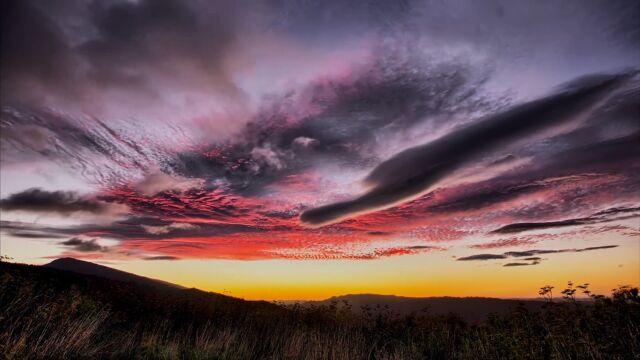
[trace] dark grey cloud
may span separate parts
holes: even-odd
[[[510,262],[512,263],[507,263],[502,266],[505,267],[509,267],[526,266],[536,265],[539,263],[537,262],[528,263],[514,262]]]
[[[443,127],[453,114],[488,113],[504,105],[507,100],[487,97],[480,91],[489,77],[485,69],[478,70],[462,62],[422,63],[405,53],[412,50],[400,50],[389,49],[376,51],[374,63],[354,69],[353,79],[311,82],[282,95],[272,97],[262,107],[259,113],[245,126],[237,137],[224,144],[212,144],[211,149],[219,155],[211,156],[211,152],[181,152],[165,166],[181,176],[211,179],[225,179],[232,190],[239,192],[259,192],[267,184],[320,163],[337,163],[343,166],[359,168],[372,165],[379,160],[375,155],[381,140],[408,132],[416,126],[427,123],[433,128]],[[318,109],[316,113],[292,122],[298,104],[293,100],[297,96],[308,98],[309,104],[301,105]],[[301,138],[308,145],[301,146]]]
[[[73,70],[74,61],[70,47],[64,40],[63,34],[55,22],[44,14],[29,1],[15,0],[2,1],[0,12],[1,35],[0,68],[0,91],[2,95],[2,106],[6,102],[17,98],[22,101],[28,100],[42,90],[46,92],[74,92],[68,81],[74,77]]]
[[[489,77],[484,71],[450,61],[435,64],[420,53],[411,34],[424,32],[446,37],[465,38],[483,31],[472,25],[476,20],[499,17],[513,25],[529,14],[542,20],[546,12],[524,4],[514,5],[491,1],[479,6],[473,2],[464,6],[415,1],[388,4],[375,1],[366,1],[353,4],[344,1],[291,3],[277,1],[265,3],[217,2],[212,5],[194,1],[145,0],[134,2],[122,1],[39,3],[28,1],[8,1],[3,36],[10,33],[9,51],[2,51],[6,75],[2,85],[11,83],[12,92],[3,92],[13,96],[19,83],[34,91],[27,78],[44,82],[48,94],[63,86],[68,87],[73,99],[92,92],[84,86],[131,89],[131,93],[153,93],[153,76],[170,74],[209,81],[235,91],[222,63],[248,23],[261,23],[255,19],[267,19],[268,29],[308,39],[321,38],[337,30],[359,36],[391,31],[374,56],[381,58],[373,68],[353,71],[360,79],[352,83],[310,84],[297,90],[310,93],[314,104],[325,109],[294,126],[283,126],[291,116],[283,110],[290,106],[288,93],[257,116],[239,138],[215,149],[222,150],[223,159],[192,152],[170,154],[146,141],[144,149],[135,145],[139,142],[122,136],[103,124],[92,124],[84,128],[101,128],[100,134],[79,132],[68,126],[53,129],[47,125],[44,132],[19,130],[13,133],[36,135],[25,137],[26,147],[33,147],[53,132],[54,136],[42,153],[71,157],[82,174],[89,174],[102,184],[123,173],[119,163],[143,171],[154,165],[183,176],[227,181],[233,191],[261,192],[265,185],[321,161],[333,161],[345,166],[369,167],[380,160],[371,155],[379,139],[425,121],[425,116],[451,121],[446,115],[489,110],[496,105],[481,96],[481,86]],[[29,108],[21,117],[5,111],[2,115],[18,125],[33,125],[27,119],[44,115]],[[100,166],[72,145],[75,138],[77,145],[108,157],[110,166]],[[618,12],[627,18],[631,12],[618,6],[601,10],[604,25]],[[54,51],[24,38],[29,31],[43,33],[35,39],[44,39],[58,50]],[[55,78],[50,81],[36,68],[50,65]],[[295,146],[298,138],[313,139],[312,147]],[[457,16],[470,17],[463,23],[455,24],[443,18]],[[554,13],[566,13],[580,9],[559,7]],[[65,123],[58,117],[46,120],[53,124]],[[428,29],[414,27],[418,23],[429,23]],[[482,35],[488,41],[497,37],[492,33]],[[322,96],[328,92],[335,93],[332,100]],[[37,23],[30,29],[23,28],[25,23]],[[38,56],[44,51],[58,56]],[[8,134],[12,129],[3,126],[3,133]],[[34,68],[17,69],[32,63]],[[589,10],[598,5],[589,2]],[[184,66],[190,74],[181,73]],[[56,146],[61,138],[63,147]]]
[[[476,187],[462,194],[455,194],[447,197],[438,203],[428,206],[425,210],[429,212],[445,213],[448,212],[465,211],[473,209],[479,209],[506,202],[520,196],[536,192],[548,188],[549,184],[539,181],[533,181],[520,177],[512,179],[492,179],[475,185]]]
[[[640,140],[640,132],[634,131],[629,135],[607,139],[581,139],[582,143],[569,149],[550,149],[549,144],[562,144],[566,142],[560,139],[552,139],[541,142],[547,145],[530,153],[531,149],[523,149],[519,157],[532,159],[524,166],[519,166],[486,180],[467,184],[447,190],[439,189],[422,197],[420,201],[424,207],[412,206],[412,210],[437,215],[448,213],[484,209],[501,204],[506,204],[520,197],[530,195],[543,191],[552,191],[569,185],[592,181],[599,178],[616,177],[597,187],[589,186],[578,192],[563,192],[562,198],[557,201],[520,208],[516,207],[509,211],[513,217],[527,219],[560,217],[582,207],[577,202],[591,194],[614,194],[619,201],[635,201],[638,187],[640,183],[635,175],[640,169],[640,162],[634,147]],[[576,226],[616,220],[634,216],[632,209],[627,209],[627,214],[606,217],[602,214],[595,214],[589,217],[559,220],[555,222],[545,222],[532,226],[540,229],[556,226]],[[515,232],[517,227],[527,228],[524,224],[509,228]],[[608,118],[607,122],[617,122],[617,118]],[[584,142],[594,142],[585,146]],[[603,128],[601,133],[608,133]]]
[[[396,155],[377,166],[365,179],[366,184],[373,186],[372,190],[353,200],[328,205],[305,211],[301,217],[302,222],[312,225],[320,225],[330,223],[355,214],[389,206],[419,194],[451,173],[497,148],[532,135],[541,130],[570,121],[620,87],[622,83],[630,78],[630,73],[613,75],[598,75],[573,81],[570,89],[541,99],[517,106],[507,111],[454,131],[433,142],[406,150]]]
[[[89,199],[81,197],[77,193],[69,191],[55,191],[51,192],[36,188],[32,188],[21,192],[15,193],[4,199],[0,200],[0,209],[7,211],[21,211],[51,213],[57,213],[67,215],[77,212],[84,212],[96,214],[104,214],[109,212],[109,204],[93,199]]]
[[[442,127],[453,114],[470,113],[487,113],[505,105],[506,98],[494,99],[483,95],[481,90],[488,77],[485,69],[478,70],[463,62],[422,62],[407,49],[380,49],[373,64],[366,64],[354,70],[353,79],[311,82],[284,94],[269,98],[255,117],[242,130],[239,135],[225,142],[204,145],[205,151],[185,151],[176,153],[160,144],[145,140],[145,146],[140,146],[140,140],[123,133],[96,118],[75,119],[50,111],[21,107],[6,107],[1,110],[0,123],[2,130],[3,160],[15,161],[34,160],[26,155],[35,153],[71,167],[94,182],[105,184],[115,181],[125,172],[144,172],[159,167],[165,173],[190,178],[200,178],[218,184],[222,181],[235,192],[259,192],[267,185],[284,177],[321,163],[331,162],[350,167],[370,166],[380,160],[374,155],[382,140],[410,131],[417,125],[429,124],[432,129]],[[299,95],[311,103],[302,105],[321,110],[294,123],[290,121],[299,105],[291,99]],[[177,130],[171,136],[182,137]],[[308,144],[302,147],[301,138]]]
[[[543,45],[545,52],[555,49],[562,55],[580,56],[591,53],[588,48],[602,50],[606,48],[606,40],[618,45],[632,46],[638,38],[638,26],[635,20],[640,13],[640,7],[635,3],[622,0],[604,1],[580,1],[568,0],[561,3],[546,0],[533,2],[493,0],[452,2],[413,0],[390,1],[366,0],[356,2],[340,0],[318,1],[298,1],[276,0],[271,2],[283,16],[279,18],[278,26],[307,41],[326,41],[327,37],[351,37],[374,31],[383,34],[403,32],[430,38],[431,42],[456,43],[463,41],[479,46],[496,48],[514,55],[520,54],[537,55],[531,44]],[[585,36],[577,36],[577,31],[582,31]]]
[[[640,212],[640,206],[638,207],[614,207],[602,210],[597,212],[593,214],[593,217],[597,217],[607,219],[616,219],[616,217],[622,214],[627,214],[631,213]]]
[[[171,256],[151,256],[149,257],[145,257],[144,260],[152,261],[165,260],[180,260],[180,258],[179,257]]]
[[[543,258],[537,257],[528,257],[521,260],[525,261],[529,261],[527,262],[515,262],[507,263],[503,265],[504,267],[519,266],[526,266],[537,265],[541,263],[542,259]],[[504,254],[508,257],[519,257],[517,256],[511,255],[514,253],[506,253]],[[539,252],[538,252],[537,254],[543,254]]]
[[[519,223],[506,225],[500,228],[493,231],[492,233],[500,233],[504,234],[513,233],[517,233],[530,230],[543,229],[559,227],[574,226],[588,224],[592,223],[590,219],[585,218],[583,219],[572,219],[566,220],[545,222],[527,223]]]
[[[457,258],[457,261],[467,261],[486,260],[504,259],[508,257],[506,255],[498,254],[478,254],[476,255],[472,255],[470,256]]]
[[[629,119],[640,110],[640,83],[636,79],[630,86],[632,90],[623,90],[585,120],[585,125],[573,131],[515,148],[511,148],[513,160],[526,160],[526,166],[518,166],[484,181],[464,185],[463,191],[447,192],[446,196],[438,196],[438,202],[427,202],[424,211],[428,213],[446,213],[486,208],[541,191],[553,191],[566,185],[612,176],[616,178],[596,187],[589,186],[579,192],[571,193],[563,192],[563,198],[551,203],[511,210],[512,216],[524,219],[558,217],[574,211],[583,205],[575,204],[590,194],[614,194],[619,201],[635,201],[639,184],[636,174],[640,169],[640,159],[637,155],[636,145],[640,140],[640,124],[635,116],[634,120]],[[594,214],[598,219],[575,219],[576,225],[602,220],[602,214]],[[567,221],[567,227],[573,222]],[[555,225],[561,226],[563,222]]]
[[[491,232],[497,234],[505,234],[518,233],[526,231],[553,228],[584,225],[595,224],[640,217],[640,208],[636,207],[616,207],[597,212],[590,216],[586,217],[556,221],[538,222],[530,222],[509,224],[501,227]]]
[[[607,246],[603,246],[589,247],[585,248],[576,250],[576,252],[589,251],[594,250],[609,249],[618,247],[618,245],[605,245]]]
[[[409,246],[405,248],[407,249],[412,250],[417,250],[434,249],[439,249],[438,247],[422,245],[417,245],[413,246]]]
[[[330,36],[356,36],[370,33],[372,31],[393,31],[410,19],[412,13],[420,3],[419,1],[404,0],[388,2],[389,1],[368,0],[353,2],[340,0],[318,1],[308,1],[304,2],[283,0],[275,0],[270,3],[283,15],[276,18],[276,25],[295,36],[303,38],[308,41],[321,41]]]
[[[548,251],[546,250],[533,250],[529,251],[520,251],[508,252],[504,253],[505,256],[510,257],[526,257],[535,255],[540,254],[540,252],[544,253],[548,253]]]
[[[128,239],[149,240],[195,237],[220,236],[241,233],[269,232],[268,228],[262,228],[254,226],[235,224],[199,224],[182,228],[177,228],[174,223],[154,217],[138,217],[132,216],[125,219],[112,222],[108,224],[88,224],[65,226],[43,226],[32,223],[5,221],[0,221],[0,231],[11,235],[16,233],[21,234],[29,234],[25,237],[50,238],[81,237],[85,234],[100,233],[101,237],[124,241]],[[170,232],[154,231],[149,231],[149,227],[163,227],[172,228]]]
[[[608,249],[618,247],[618,245],[607,245],[605,246],[589,247],[577,249],[571,249],[549,250],[532,250],[524,251],[506,252],[502,255],[509,257],[529,257],[535,255],[539,255],[559,253],[574,252],[581,252],[595,250]]]
[[[93,66],[90,76],[99,83],[136,89],[141,86],[149,91],[145,76],[150,71],[159,72],[172,69],[177,70],[181,67],[168,65],[188,66],[203,76],[203,81],[212,81],[214,85],[223,85],[230,91],[238,91],[226,72],[222,63],[236,35],[235,26],[242,21],[233,2],[219,1],[215,6],[199,9],[193,8],[191,2],[171,0],[144,0],[135,2],[93,2],[90,7],[91,16],[98,33],[97,37],[82,44],[79,48],[79,52],[86,57]]]
[[[64,238],[67,236],[63,235],[51,234],[29,231],[12,231],[14,232],[9,232],[9,235],[15,237],[31,239],[45,239],[60,238]],[[1,226],[0,224],[0,228],[1,230]]]
[[[60,243],[61,245],[72,248],[73,250],[81,252],[90,252],[107,251],[108,248],[100,245],[97,239],[86,239],[75,237]]]
[[[111,89],[127,90],[132,97],[155,97],[154,81],[163,76],[173,78],[176,83],[198,79],[190,85],[202,89],[220,90],[232,96],[241,95],[226,69],[224,62],[244,25],[255,23],[261,7],[257,2],[252,6],[232,1],[218,1],[213,5],[189,1],[167,0],[119,1],[67,1],[43,4],[29,0],[8,0],[2,2],[2,36],[1,63],[3,105],[26,102],[39,105],[51,97],[72,102],[93,101]]]
[[[609,249],[618,247],[618,245],[603,245],[605,246],[600,246],[572,249],[544,250],[535,249],[533,250],[506,252],[502,254],[480,254],[457,258],[457,261],[468,261],[489,260],[513,258],[526,258],[522,260],[532,261],[531,266],[541,261],[541,258],[534,255],[540,255],[562,253],[579,253],[589,251]],[[507,265],[510,266],[519,266],[517,265]]]
[[[370,0],[351,2],[342,0],[301,2],[284,0],[254,1],[145,0],[61,1],[5,0],[2,5],[2,102],[30,102],[38,104],[48,98],[95,102],[112,89],[125,90],[132,97],[153,96],[162,91],[156,81],[160,78],[170,79],[173,85],[186,83],[201,90],[221,89],[232,94],[241,92],[234,83],[233,63],[238,44],[246,34],[269,32],[320,48],[351,45],[354,39],[374,39],[378,42],[407,43],[414,48],[440,49],[442,44],[457,46],[471,45],[510,62],[529,57],[552,57],[559,62],[570,61],[591,55],[610,67],[621,66],[637,53],[638,24],[636,20],[640,6],[622,0],[602,1],[579,1],[507,2],[498,0],[449,2],[439,2],[423,0],[387,1]]]
[[[617,245],[613,245],[609,246],[597,247],[592,248],[578,249],[573,249],[551,250],[537,250],[521,251],[505,252],[504,255],[508,257],[529,257],[535,255],[540,255],[557,253],[568,252],[579,252],[591,250],[604,249],[610,248],[617,247]]]

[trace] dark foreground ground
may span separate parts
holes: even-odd
[[[569,287],[562,302],[549,302],[540,309],[531,309],[526,305],[492,316],[480,323],[467,323],[458,315],[435,315],[425,311],[396,314],[384,307],[368,307],[354,311],[353,306],[335,303],[289,306],[285,307],[265,302],[246,301],[218,294],[176,287],[170,284],[132,279],[111,279],[50,268],[0,262],[0,359],[62,359],[66,358],[171,359],[640,359],[640,299],[637,288],[618,288],[608,297],[592,296],[590,302],[578,302],[573,299],[575,287]]]

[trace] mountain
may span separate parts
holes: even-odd
[[[15,299],[34,301],[43,301],[41,297],[57,298],[60,302],[70,301],[74,302],[78,301],[90,304],[89,308],[106,308],[115,313],[120,314],[118,321],[125,319],[136,321],[143,319],[181,319],[190,323],[211,321],[219,316],[230,318],[243,318],[252,313],[273,312],[279,314],[287,311],[280,306],[264,301],[250,301],[213,292],[208,292],[193,288],[189,289],[174,284],[129,273],[89,262],[68,258],[62,258],[42,266],[0,262],[0,298],[0,302],[15,295]],[[23,298],[28,292],[33,294]]]
[[[351,294],[340,296],[336,296],[325,300],[304,302],[305,304],[328,305],[335,302],[339,306],[344,306],[347,302],[355,312],[362,312],[366,307],[375,312],[385,309],[397,314],[404,315],[426,311],[429,315],[445,315],[451,313],[455,313],[468,322],[477,323],[484,321],[491,313],[505,314],[519,306],[524,307],[528,310],[538,311],[542,306],[544,302],[533,300],[520,300],[474,297],[406,297],[390,295],[364,294]],[[163,281],[149,278],[118,270],[105,266],[72,258],[61,258],[51,262],[43,267],[100,277],[111,280],[133,283],[150,287],[174,289],[185,289],[178,285]]]
[[[145,277],[118,270],[105,266],[72,258],[60,258],[42,266],[49,268],[73,272],[81,274],[101,277],[107,279],[119,281],[130,282],[149,286],[160,287],[183,288],[182,286],[159,280]]]
[[[406,297],[390,295],[364,294],[351,294],[333,297],[325,300],[304,302],[307,304],[328,305],[335,302],[341,307],[347,302],[355,312],[362,312],[366,307],[375,312],[386,309],[394,313],[405,315],[412,313],[426,312],[432,315],[445,315],[451,313],[455,313],[468,322],[476,323],[484,321],[490,313],[505,314],[519,306],[536,311],[542,307],[543,302],[534,300],[520,300],[474,297]],[[127,282],[154,287],[178,289],[185,289],[178,285],[129,273],[93,263],[72,258],[61,258],[43,266],[49,268],[73,272],[79,274],[95,276],[111,280]]]
[[[521,300],[473,297],[407,297],[388,295],[364,294],[349,294],[351,295],[337,296],[325,300],[309,303],[320,305],[336,304],[343,307],[345,302],[349,304],[353,310],[361,312],[367,307],[374,311],[385,309],[403,315],[425,311],[432,315],[443,315],[451,313],[455,313],[468,322],[477,323],[485,320],[490,313],[505,314],[520,306],[533,311],[540,310],[545,302],[534,300]]]

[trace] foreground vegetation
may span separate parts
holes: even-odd
[[[621,287],[608,297],[591,294],[586,285],[575,287],[571,284],[562,292],[563,302],[552,301],[553,287],[542,287],[540,294],[548,300],[542,311],[529,311],[521,307],[506,315],[493,316],[480,325],[467,324],[455,315],[430,316],[428,311],[399,317],[382,308],[353,312],[345,305],[283,307],[264,302],[251,302],[202,291],[149,286],[120,282],[38,267],[0,262],[0,358],[13,359],[77,358],[176,359],[640,359],[640,299],[637,288]],[[575,295],[581,292],[589,296],[590,301],[576,301]]]

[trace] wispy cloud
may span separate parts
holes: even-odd
[[[622,222],[633,221],[640,198],[640,159],[636,151],[640,135],[637,113],[640,78],[629,71],[598,76],[604,71],[639,67],[636,34],[635,4],[604,7],[597,1],[542,2],[503,2],[498,7],[475,1],[449,2],[312,1],[308,2],[163,0],[38,2],[30,0],[2,1],[0,144],[2,235],[32,243],[51,242],[82,256],[197,259],[372,259],[447,251],[450,245],[474,237],[473,249],[531,246],[567,227],[595,234],[635,235]],[[478,258],[517,258],[506,254],[480,254]],[[53,191],[71,188],[77,179],[84,191]],[[58,239],[80,238],[81,243],[60,244]],[[553,88],[571,77],[578,80]],[[370,187],[357,187],[365,177]],[[96,248],[109,243],[109,252]],[[513,24],[540,24],[534,28]]]
[[[640,208],[636,207],[616,207],[597,212],[588,217],[570,219],[557,221],[539,222],[519,223],[509,224],[495,230],[491,233],[504,234],[517,233],[532,230],[561,227],[575,226],[601,223],[640,217]]]
[[[531,250],[506,252],[502,254],[479,254],[456,258],[457,261],[475,261],[496,260],[512,258],[525,258],[521,260],[529,261],[528,263],[520,262],[513,262],[502,265],[508,267],[514,266],[537,265],[542,261],[542,258],[534,255],[544,255],[562,253],[578,253],[590,251],[610,249],[618,247],[618,245],[607,245],[603,246],[588,247],[575,249],[541,250],[537,249]]]
[[[303,222],[313,225],[323,225],[361,213],[388,207],[419,195],[471,161],[475,160],[500,146],[505,146],[524,137],[530,137],[541,131],[573,120],[583,112],[589,110],[613,91],[620,87],[623,81],[630,78],[631,74],[620,74],[612,76],[601,76],[581,81],[580,87],[515,107],[508,111],[490,117],[467,127],[457,130],[433,142],[405,150],[380,164],[366,177],[365,183],[373,189],[355,199],[323,206],[305,212],[300,216]]]

